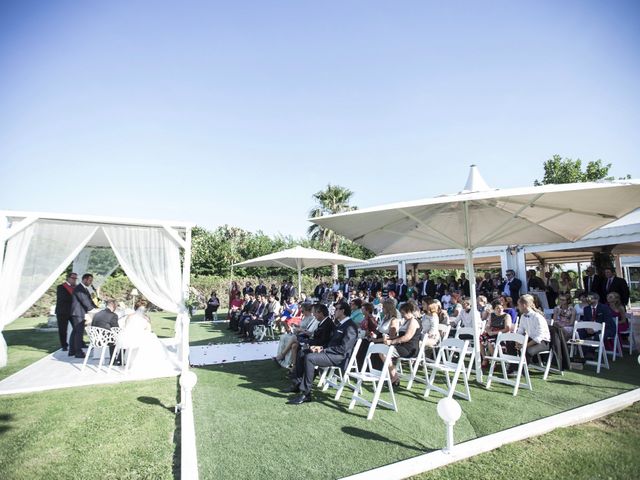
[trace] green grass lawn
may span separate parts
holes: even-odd
[[[505,477],[523,479],[616,479],[625,480],[638,478],[640,467],[640,457],[637,453],[637,446],[640,442],[640,402],[631,407],[609,416],[582,425],[566,428],[558,429],[548,434],[501,447],[493,451],[414,477],[413,480],[464,479],[493,479]]]
[[[287,383],[282,370],[277,368],[269,361],[207,366],[196,369],[199,380],[194,392],[196,427],[201,479],[248,478],[293,478],[324,479],[337,478],[415,456],[442,447],[445,436],[444,427],[436,412],[436,405],[441,396],[435,393],[427,399],[422,398],[423,388],[414,387],[414,394],[401,387],[397,393],[399,413],[379,408],[372,421],[366,421],[367,409],[359,405],[348,411],[350,392],[335,402],[332,393],[316,393],[314,402],[300,406],[285,405],[288,395],[279,392]],[[640,377],[635,357],[627,357],[597,377],[593,371],[567,372],[563,377],[554,375],[545,383],[539,374],[533,374],[534,392],[523,390],[514,398],[509,387],[496,384],[490,392],[479,386],[472,386],[472,402],[461,401],[463,415],[455,427],[456,442],[461,442],[577,407],[636,388],[640,385]],[[238,451],[247,452],[240,462]]]

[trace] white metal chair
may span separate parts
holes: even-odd
[[[560,359],[555,356],[550,341],[549,349],[544,351],[538,352],[536,355],[537,365],[536,363],[532,363],[528,365],[529,370],[540,371],[544,372],[543,376],[543,380],[547,380],[550,371],[564,375],[560,361]],[[556,360],[556,364],[557,368],[551,368],[554,357]],[[552,317],[549,322],[549,326],[553,326],[554,322]],[[542,359],[542,355],[547,355],[547,359],[545,363]]]
[[[88,347],[81,370],[82,371],[84,370],[90,357],[92,349],[102,348],[97,369],[99,371],[102,367],[104,360],[106,350],[108,350],[109,343],[113,343],[114,339],[114,336],[111,331],[100,327],[88,326],[85,329],[89,338],[89,343]]]
[[[135,335],[125,335],[125,328],[120,328],[115,337],[115,347],[113,355],[111,358],[109,366],[108,373],[111,371],[115,360],[120,354],[121,358],[121,362],[124,370],[126,373],[130,368],[131,363],[135,354],[139,348],[138,337]]]
[[[450,398],[457,395],[471,402],[467,371],[465,365],[465,358],[469,348],[469,342],[465,340],[453,338],[446,338],[441,343],[435,362],[428,368],[431,368],[431,373],[427,378],[427,382],[424,397],[428,397],[431,390],[437,391]],[[446,389],[439,386],[435,385],[435,381],[437,373],[444,373],[447,387]],[[464,382],[465,391],[461,392],[457,390],[457,384],[461,374]],[[453,372],[453,378],[449,377]]]
[[[471,338],[468,340],[469,344],[466,354],[469,358],[467,365],[467,377],[470,377],[472,370],[474,366],[475,354],[474,342],[473,337],[474,332],[473,327],[463,327],[456,330],[455,338],[459,339],[461,335],[469,335]],[[479,331],[482,332],[482,330]]]
[[[324,367],[322,369],[322,373],[318,385],[324,391],[331,387],[337,389],[335,400],[339,399],[345,387],[353,389],[356,387],[350,382],[347,372],[358,372],[357,357],[358,352],[362,343],[362,339],[358,338],[351,354],[346,363],[340,366]]]
[[[637,347],[635,343],[633,320],[633,316],[631,312],[627,312],[626,316],[629,326],[628,332],[619,333],[620,339],[620,344],[622,348],[628,348],[630,356]],[[627,342],[625,343],[622,338],[622,336],[627,336]]]
[[[596,373],[600,373],[601,365],[608,369],[610,368],[604,345],[605,327],[605,323],[591,322],[582,322],[575,322],[572,339],[567,342],[570,346],[570,357],[573,358],[574,354],[574,349],[577,348],[581,358],[584,358],[583,347],[596,349],[597,360],[586,360],[584,364],[589,365],[596,366]],[[594,336],[598,335],[598,340],[581,339],[579,335],[579,330],[588,330],[592,331]]]
[[[515,333],[504,333],[502,332],[498,334],[493,355],[484,358],[490,361],[490,367],[485,388],[489,389],[493,380],[514,387],[513,396],[517,395],[520,386],[532,390],[532,386],[526,360],[526,350],[529,339],[527,334],[523,335]],[[522,345],[516,355],[507,354],[503,349],[504,343],[510,341],[515,342]],[[511,380],[508,375],[508,371],[507,366],[517,365],[516,377],[515,380]],[[501,363],[502,377],[493,375],[496,363]],[[521,383],[523,373],[527,383]]]
[[[397,405],[389,372],[389,366],[391,363],[395,347],[382,344],[371,343],[368,348],[364,364],[361,372],[347,372],[348,378],[355,380],[356,383],[349,407],[349,409],[353,409],[356,403],[360,403],[370,407],[367,418],[368,420],[372,419],[377,405],[379,404],[398,412]],[[362,382],[372,382],[374,391],[374,399],[370,402],[362,397]],[[381,370],[377,370],[372,367],[371,356],[381,354],[385,355],[385,361]],[[388,402],[381,399],[380,396],[386,382],[390,392],[392,401]]]
[[[267,336],[271,338],[271,339],[275,339],[275,333],[273,328],[272,323],[265,325],[256,325],[253,332],[254,336],[257,341],[261,341]]]

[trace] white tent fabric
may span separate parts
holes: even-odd
[[[88,259],[80,254],[85,246],[110,246],[117,260],[137,288],[152,302],[164,310],[181,315],[176,323],[176,341],[180,339],[185,314],[184,297],[188,289],[188,277],[190,257],[190,225],[93,217],[64,216],[41,214],[30,215],[19,212],[0,212],[0,216],[8,219],[11,226],[0,225],[0,238],[3,242],[0,259],[0,368],[7,364],[7,347],[1,332],[4,327],[15,320],[37,301],[74,259],[84,262]],[[180,248],[185,248],[185,271],[181,271]],[[177,233],[179,229],[185,231],[186,240]]]
[[[9,324],[18,318],[45,292],[90,239],[96,231],[96,226],[47,221],[36,221],[10,238],[7,243],[3,266],[0,277],[0,332]],[[6,342],[0,333],[0,368],[6,365],[7,357]]]
[[[85,247],[75,259],[73,262],[72,271],[75,272],[80,276],[87,272],[93,274],[93,281],[92,286],[99,291],[100,288],[117,268],[119,264],[117,259],[111,248],[103,247]]]
[[[153,303],[164,310],[174,313],[184,312],[184,304],[182,296],[182,282],[179,247],[163,228],[120,226],[105,226],[102,227],[121,266],[134,285]]]

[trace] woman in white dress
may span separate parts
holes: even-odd
[[[168,359],[166,350],[164,346],[152,331],[149,318],[146,314],[147,303],[142,300],[135,305],[135,311],[126,317],[123,331],[120,337],[119,342],[122,348],[128,351],[125,358],[128,363],[127,370],[139,372],[156,368]]]

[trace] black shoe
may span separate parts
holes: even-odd
[[[86,356],[86,354],[82,352],[75,354],[75,358],[77,358],[84,359]]]
[[[310,394],[301,394],[291,399],[287,402],[288,404],[299,405],[304,403],[309,402],[312,400]]]
[[[293,384],[288,387],[281,390],[282,393],[298,393],[300,392],[299,385],[295,384]]]
[[[72,357],[75,356],[75,352],[69,351],[68,354],[68,356]]]
[[[64,351],[68,351],[68,347],[62,347],[62,349],[60,350]]]

